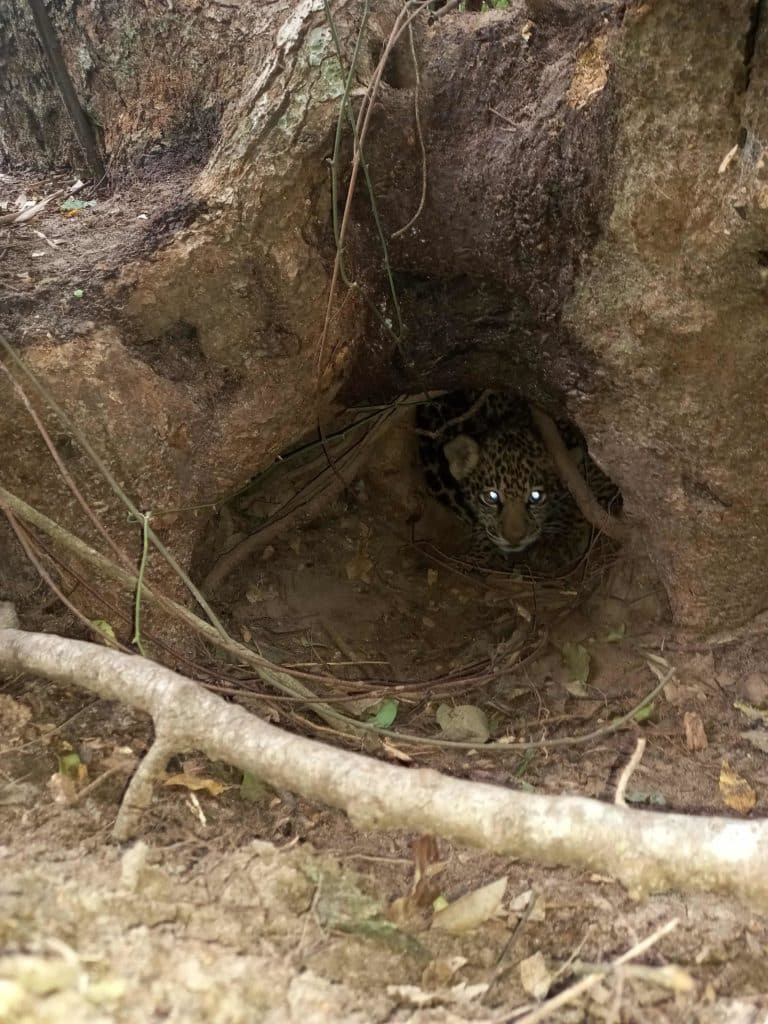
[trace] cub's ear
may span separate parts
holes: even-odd
[[[467,435],[460,434],[445,444],[443,450],[449,465],[449,469],[453,477],[460,481],[470,474],[479,461],[480,451],[478,443]]]

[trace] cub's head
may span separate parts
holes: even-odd
[[[520,553],[545,535],[565,532],[571,524],[565,521],[565,511],[573,509],[573,502],[542,442],[529,431],[504,430],[487,436],[480,442],[465,434],[459,434],[444,445],[443,450],[451,474],[460,485],[463,496],[472,516],[484,530],[494,545],[507,554]],[[581,448],[573,448],[570,453],[578,465],[583,463],[584,453]]]

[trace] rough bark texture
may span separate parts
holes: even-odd
[[[88,278],[93,304],[83,303],[75,316],[54,297],[56,337],[38,328],[25,303],[11,300],[12,318],[30,364],[48,380],[65,410],[83,427],[142,509],[182,510],[164,521],[181,561],[187,561],[209,511],[189,507],[213,502],[250,476],[314,423],[319,405],[315,370],[316,344],[321,329],[332,254],[327,163],[343,83],[318,0],[303,0],[301,4],[242,5],[253,21],[247,38],[256,41],[239,60],[237,94],[225,119],[221,139],[199,177],[193,177],[181,201],[177,190],[152,218],[145,236],[112,247],[94,275],[87,264],[76,269]],[[83,528],[75,503],[54,473],[40,472],[47,459],[34,429],[2,378],[2,430],[14,438],[15,457],[5,480],[39,507]],[[360,335],[359,304],[351,300],[334,320],[328,345]],[[157,123],[156,92],[137,97],[133,113],[142,135]],[[351,51],[359,5],[351,0],[336,12]],[[80,459],[87,497],[98,505],[106,495],[98,475]],[[397,5],[382,3],[380,28],[371,21],[371,46],[381,46]],[[116,511],[108,524],[125,538],[125,515]],[[206,17],[198,10],[195,28],[204,40]],[[176,175],[185,189],[191,177],[186,169]],[[367,52],[360,65],[361,76],[371,70]],[[116,323],[114,327],[93,330],[96,321]]]
[[[187,0],[166,4],[123,3],[118,0],[94,0],[86,5],[73,0],[57,0],[47,4],[70,75],[83,105],[101,132],[105,150],[112,167],[131,161],[148,170],[160,171],[201,159],[216,136],[224,102],[239,88],[244,61],[269,52],[270,36],[260,34],[259,4],[210,4]],[[7,0],[0,15],[2,38],[0,89],[0,161],[43,169],[67,162],[80,167],[83,161],[61,99],[53,85],[26,0]]]
[[[744,621],[767,606],[768,502],[765,317],[767,289],[765,247],[768,240],[768,169],[765,164],[768,23],[757,20],[763,5],[739,0],[703,5],[653,4],[630,15],[614,74],[623,98],[616,152],[612,216],[568,311],[568,324],[591,354],[594,370],[585,397],[573,405],[599,456],[620,483],[668,591],[677,620],[703,628]],[[728,166],[720,169],[725,157],[737,143],[740,147]]]
[[[447,15],[432,26],[415,23],[416,76],[407,35],[388,63],[365,148],[405,323],[399,349],[370,313],[365,298],[396,323],[366,191],[358,185],[345,257],[359,289],[340,290],[324,351],[334,354],[325,397],[343,380],[346,396],[380,398],[400,389],[468,384],[519,387],[545,402],[565,400],[602,464],[624,489],[626,509],[662,574],[678,621],[704,630],[739,623],[768,605],[766,488],[763,329],[768,203],[762,145],[768,66],[759,4],[738,0],[684,7],[671,0],[629,6],[585,3],[514,3],[504,12]],[[141,240],[124,244],[93,270],[95,333],[54,311],[38,331],[19,315],[32,363],[57,368],[56,392],[99,441],[142,507],[175,508],[209,500],[241,482],[311,424],[318,404],[316,364],[334,252],[328,163],[344,83],[320,0],[225,7],[188,4],[156,16],[133,4],[56,5],[56,19],[81,97],[102,126],[107,157],[116,167],[181,153],[199,158],[218,139],[199,173],[187,170],[185,195],[169,197]],[[2,61],[15,92],[0,93],[4,158],[39,164],[73,154],[67,130],[19,15]],[[62,493],[40,474],[31,433],[7,477],[28,499],[59,511]],[[356,72],[356,94],[366,87],[400,5],[394,0],[375,0]],[[358,2],[339,0],[331,5],[348,63],[363,10]],[[412,228],[392,239],[420,205],[421,153],[413,112],[417,77],[427,172],[426,205]],[[192,548],[204,515],[182,512],[172,527],[182,559]],[[2,428],[17,431],[23,412],[4,401]],[[738,143],[739,149],[719,174],[724,156]]]

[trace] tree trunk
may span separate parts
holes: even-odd
[[[151,13],[133,0],[118,6],[57,3],[51,12],[80,100],[99,127],[116,188],[157,188],[149,228],[139,239],[129,234],[90,270],[88,295],[77,311],[50,309],[41,330],[29,328],[28,307],[14,306],[30,363],[54,373],[57,397],[87,428],[144,508],[186,508],[217,497],[241,482],[305,429],[340,386],[348,400],[439,387],[491,385],[522,389],[545,404],[564,402],[589,439],[594,456],[624,490],[626,515],[659,568],[677,621],[704,631],[741,623],[768,606],[768,471],[761,457],[768,431],[763,399],[768,371],[763,342],[768,236],[768,190],[763,149],[767,64],[760,2],[729,0],[703,5],[512,1],[508,9],[482,13],[452,11],[429,25],[423,11],[394,46],[376,96],[343,248],[346,271],[357,287],[337,283],[329,317],[326,310],[335,257],[329,165],[345,82],[366,8],[357,0],[334,0],[329,4],[342,53],[340,65],[322,1],[177,6]],[[12,164],[78,160],[74,137],[40,60],[25,8],[16,0],[0,21],[10,43],[0,63],[9,90],[0,94],[3,157]],[[5,401],[1,425],[23,440],[6,477],[29,501],[75,516],[57,482],[24,468],[40,464],[39,444],[19,405]],[[357,111],[401,6],[396,0],[372,0],[351,86],[352,108]],[[186,510],[173,523],[174,543],[187,558],[206,517]],[[388,274],[362,172],[370,174],[392,274]],[[342,217],[352,149],[347,123],[337,213]]]

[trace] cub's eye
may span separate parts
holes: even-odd
[[[546,497],[545,493],[539,489],[534,489],[530,491],[528,498],[528,503],[532,505],[540,504],[544,502]]]
[[[481,493],[481,500],[485,505],[494,506],[501,504],[501,498],[499,493],[494,488]]]

